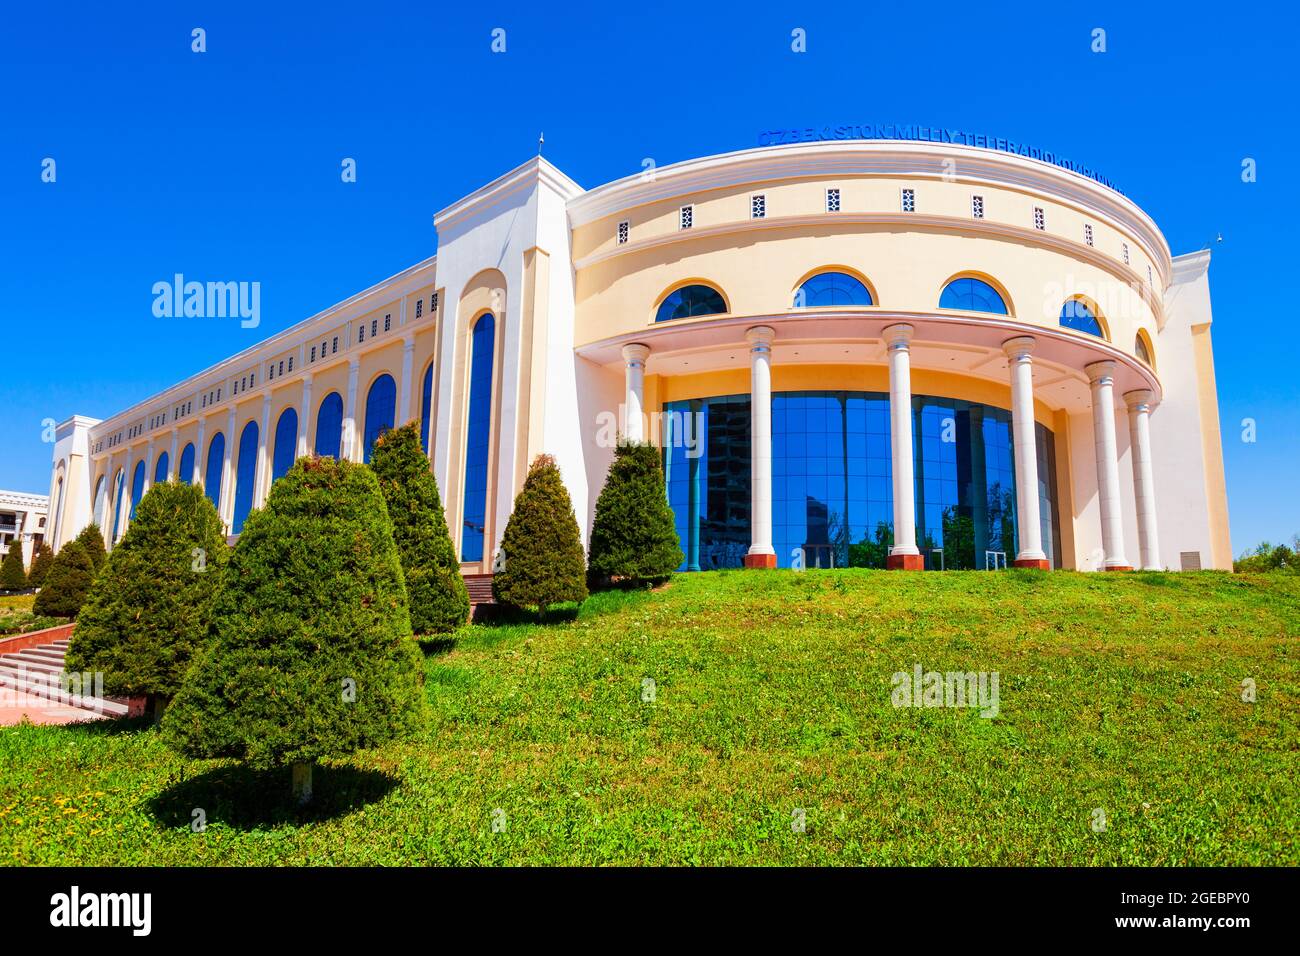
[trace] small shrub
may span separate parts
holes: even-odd
[[[675,526],[674,514],[668,504],[659,450],[650,444],[621,441],[616,448],[615,457],[596,506],[591,538],[589,572],[593,580],[655,583],[667,579],[684,559]]]
[[[33,614],[44,617],[75,618],[80,610],[93,581],[95,572],[90,556],[78,541],[74,540],[64,545],[54,558],[44,585],[37,595],[33,604]]]
[[[503,536],[501,548],[504,555],[504,568],[493,576],[493,589],[496,600],[505,604],[544,612],[553,605],[568,602],[581,602],[587,598],[585,555],[571,501],[553,457],[541,454],[532,464],[523,488],[517,497]]]

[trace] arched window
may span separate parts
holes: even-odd
[[[231,534],[239,534],[252,505],[256,480],[256,467],[259,437],[259,429],[256,421],[250,420],[245,426],[240,436],[238,447]]]
[[[429,453],[431,421],[433,374],[433,365],[431,362],[424,375],[422,385],[421,412],[421,440],[422,446],[426,457]]]
[[[296,410],[290,406],[281,413],[276,426],[271,478],[272,482],[279,479],[291,469],[296,457],[298,418]]]
[[[169,458],[168,452],[164,451],[159,454],[156,462],[153,480],[154,484],[166,482],[168,470]]]
[[[985,281],[972,277],[963,277],[951,281],[943,289],[939,303],[940,308],[953,309],[1007,315],[1008,310],[1000,293]]]
[[[343,413],[343,402],[338,392],[331,392],[322,401],[318,411],[314,448],[316,455],[339,458],[341,445],[341,429]]]
[[[463,510],[463,526],[461,538],[461,561],[481,561],[484,555],[489,453],[490,445],[495,323],[493,315],[488,312],[479,319],[472,332],[471,344],[469,400],[467,420]]]
[[[870,306],[874,304],[870,291],[860,280],[853,276],[842,272],[829,271],[817,274],[806,280],[794,294],[793,308],[810,308],[840,306]]]
[[[191,484],[194,470],[195,446],[191,443],[187,443],[181,454],[178,475],[178,480],[185,484]]]
[[[219,431],[212,439],[209,446],[204,474],[204,489],[208,497],[216,508],[220,511],[221,482],[222,476],[225,438]]]
[[[1060,326],[1102,338],[1106,337],[1099,321],[1089,306],[1080,299],[1070,299],[1063,306],[1059,320]]]
[[[1136,334],[1135,345],[1135,353],[1139,359],[1150,367],[1154,367],[1151,349],[1146,336],[1144,332],[1140,331]]]
[[[144,493],[144,484],[146,471],[144,460],[139,460],[134,468],[131,486],[131,496],[129,517],[132,521],[135,517],[138,505]]]
[[[367,395],[363,437],[363,460],[368,463],[374,442],[384,432],[392,428],[394,424],[396,405],[396,388],[393,378],[387,374],[382,374],[371,385]]]
[[[123,505],[125,493],[125,475],[124,470],[119,469],[115,478],[113,495],[114,499],[114,510],[112,531],[110,541],[114,543],[117,541],[121,524]]]
[[[60,465],[60,473],[57,478],[55,499],[54,542],[59,543],[63,513],[64,477],[62,473],[62,465]]]
[[[107,495],[107,489],[106,477],[101,475],[96,483],[93,501],[93,520],[102,533],[106,520],[105,514]]]
[[[655,321],[659,322],[695,316],[702,316],[727,313],[726,302],[719,291],[709,286],[697,284],[682,287],[669,294],[658,307]]]

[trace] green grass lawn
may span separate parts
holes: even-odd
[[[289,771],[257,775],[233,764],[185,761],[163,748],[148,723],[0,728],[0,862],[11,864],[1287,864],[1300,863],[1300,650],[1300,577],[1215,574],[919,573],[812,571],[681,575],[660,592],[599,594],[576,619],[559,624],[474,626],[426,653],[427,689],[435,717],[424,739],[369,752],[316,772],[316,806],[300,815],[288,805]],[[890,676],[920,663],[925,670],[998,671],[1000,713],[990,720],[969,709],[895,709]],[[1257,701],[1242,701],[1242,681],[1256,682]],[[642,701],[646,677],[655,681],[655,701]]]

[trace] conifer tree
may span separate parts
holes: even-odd
[[[417,424],[413,422],[384,433],[375,441],[369,466],[377,478],[387,506],[406,582],[413,631],[418,635],[450,633],[465,623],[469,613],[469,598],[450,537],[437,485],[422,447]]]
[[[604,487],[597,501],[591,537],[589,571],[594,580],[655,583],[667,579],[684,559],[676,530],[674,514],[668,504],[659,450],[650,444],[620,441]]]
[[[209,640],[163,719],[164,738],[184,755],[197,758],[234,757],[259,770],[291,765],[295,795],[301,804],[311,798],[311,768],[322,759],[335,758],[416,733],[426,721],[427,705],[423,692],[423,657],[411,631],[406,590],[389,516],[375,476],[366,466],[327,458],[304,458],[272,486],[265,508],[251,512],[229,560],[213,614]]]
[[[571,501],[553,456],[542,454],[533,462],[523,488],[517,497],[502,540],[504,568],[493,576],[493,591],[497,601],[520,608],[535,609],[543,614],[552,605],[568,602],[582,602],[587,596],[585,555]]]
[[[33,613],[40,616],[75,618],[84,602],[95,575],[93,564],[85,549],[79,542],[74,540],[64,545],[54,558],[44,585],[38,593],[33,604]]]
[[[76,540],[85,550],[92,562],[93,567],[96,573],[103,566],[107,558],[107,552],[104,541],[103,531],[97,524],[92,523],[80,532]]]
[[[21,538],[15,535],[9,543],[7,552],[3,560],[0,564],[0,590],[21,590],[27,586],[27,575],[22,552],[22,545]]]
[[[31,566],[28,572],[27,587],[38,588],[43,585],[54,558],[53,550],[48,543],[42,542],[35,550]]]

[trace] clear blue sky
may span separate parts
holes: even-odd
[[[1179,4],[1159,13],[1140,4],[1034,5],[991,13],[991,5],[739,3],[731,13],[708,4],[549,5],[517,12],[505,3],[313,3],[291,12],[276,3],[10,4],[0,38],[0,307],[6,368],[0,382],[0,488],[47,492],[51,449],[40,440],[42,419],[109,415],[435,252],[432,213],[529,157],[544,129],[547,157],[585,187],[637,172],[646,156],[663,163],[756,145],[760,129],[862,122],[911,122],[985,131],[1048,147],[1102,170],[1156,218],[1176,254],[1201,248],[1221,232],[1211,270],[1215,344],[1234,549],[1300,532],[1300,378],[1295,371],[1300,332],[1276,292],[1294,283],[1297,242],[1296,19],[1260,6]],[[151,286],[179,272],[198,278],[261,282],[262,326],[153,318]],[[344,156],[358,160],[357,184],[339,181]],[[193,27],[206,28],[208,53],[190,52]],[[1240,181],[1244,157],[1258,160],[1258,183]],[[790,33],[807,30],[808,53],[791,53]],[[1107,53],[1091,53],[1091,31],[1107,30]],[[45,156],[57,161],[57,183],[39,180]],[[491,31],[506,29],[506,54],[491,53]],[[1259,440],[1243,444],[1240,421],[1256,420]]]

